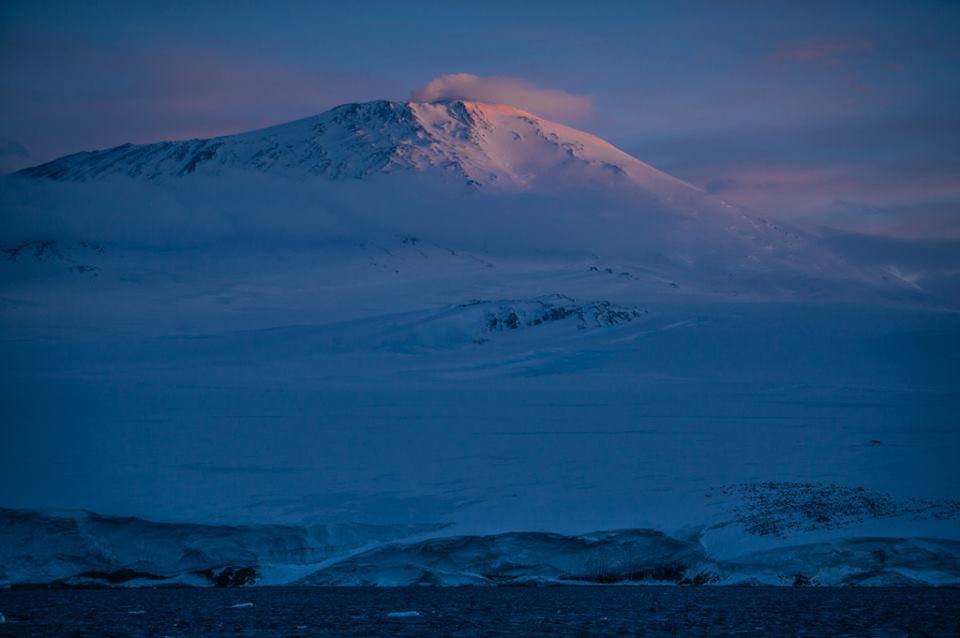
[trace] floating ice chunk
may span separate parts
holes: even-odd
[[[418,611],[395,611],[387,613],[387,618],[413,618],[420,617],[421,613]]]
[[[145,610],[130,610],[126,613],[129,615],[143,615],[146,613]]]
[[[0,614],[0,624],[2,624],[6,622],[6,620],[5,616],[1,613]]]
[[[230,608],[234,609],[251,608],[255,605],[251,602],[241,602],[243,603],[238,603],[230,606]]]

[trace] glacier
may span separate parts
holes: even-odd
[[[111,517],[85,511],[51,512],[0,509],[0,526],[3,530],[4,543],[0,551],[0,585],[109,586],[156,586],[160,584],[231,587],[258,583],[285,582],[291,575],[334,557],[346,555],[355,550],[398,538],[438,531],[443,525],[410,525],[382,526],[344,523],[306,526],[264,525],[237,526],[158,523],[134,517]]]
[[[0,382],[1,584],[112,585],[624,583],[759,584],[956,584],[960,520],[957,503],[960,318],[948,299],[776,219],[745,211],[646,165],[596,137],[505,106],[456,101],[426,104],[383,101],[345,106],[301,121],[225,138],[135,145],[74,155],[0,179]]]

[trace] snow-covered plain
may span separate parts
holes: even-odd
[[[471,103],[405,104],[378,102],[344,107],[292,124],[215,140],[132,146],[65,158],[0,181],[0,310],[3,400],[0,404],[0,503],[4,518],[0,582],[197,583],[227,582],[361,584],[549,582],[859,584],[960,582],[958,504],[960,317],[932,293],[825,247],[816,237],[738,209],[631,158],[599,139],[507,107]]]

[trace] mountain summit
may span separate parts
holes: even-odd
[[[199,174],[216,174],[226,170],[252,170],[295,177],[358,178],[404,170],[437,171],[463,179],[475,186],[520,189],[561,181],[616,181],[635,183],[655,192],[696,189],[649,166],[595,136],[509,106],[457,100],[427,103],[379,101],[341,105],[318,115],[272,127],[229,136],[139,145],[128,144],[105,150],[77,153],[19,172],[23,176],[69,181],[86,181],[119,175],[149,180]]]

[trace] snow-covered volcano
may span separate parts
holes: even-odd
[[[235,229],[251,217],[267,217],[265,226],[251,232],[273,234],[278,227],[295,232],[299,219],[316,219],[310,209],[334,210],[339,227],[364,225],[362,240],[372,232],[425,238],[466,249],[511,243],[513,251],[528,254],[550,252],[619,260],[619,272],[641,269],[657,282],[682,283],[702,293],[738,288],[737,293],[836,295],[838,288],[874,288],[884,295],[905,296],[916,292],[892,275],[855,268],[802,231],[739,208],[652,167],[595,136],[509,106],[459,100],[428,103],[379,101],[343,105],[315,116],[264,129],[223,137],[138,145],[75,154],[19,172],[17,176],[61,183],[86,183],[109,202],[101,207],[117,208],[116,180],[164,189],[189,205],[186,215],[198,223],[210,217],[228,218]],[[144,202],[132,201],[120,224],[144,217]],[[157,200],[155,191],[127,196],[130,200]],[[229,192],[191,194],[203,188]],[[160,219],[168,209],[149,216]],[[362,183],[344,196],[344,189]]]
[[[659,195],[696,189],[651,167],[594,136],[509,106],[466,101],[447,101],[431,103],[376,101],[342,105],[315,116],[260,130],[216,138],[138,145],[128,144],[111,149],[76,154],[21,171],[22,175],[60,180],[89,180],[118,175],[149,179],[220,173],[229,168],[293,176],[321,176],[333,179],[368,177],[375,174],[406,170],[443,172],[483,187],[524,188],[547,185],[561,179],[618,180],[639,185]]]

